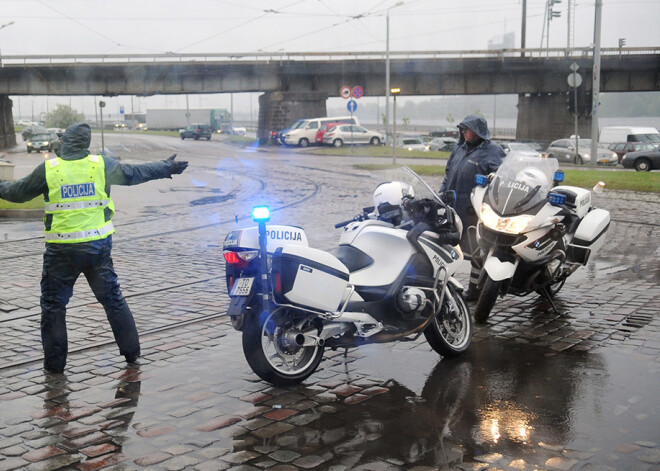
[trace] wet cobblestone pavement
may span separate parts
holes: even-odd
[[[212,142],[175,143],[170,146],[191,161],[191,170],[179,179],[112,191],[118,207],[113,256],[119,277],[141,333],[143,356],[138,366],[127,366],[117,352],[103,311],[84,281],[78,282],[68,310],[69,354],[65,375],[47,375],[41,368],[39,289],[43,243],[39,225],[28,221],[0,222],[0,326],[0,469],[157,470],[433,470],[437,469],[660,470],[660,236],[660,196],[605,191],[595,204],[611,211],[613,220],[605,247],[593,264],[577,272],[558,295],[559,316],[535,297],[500,299],[487,325],[477,327],[468,355],[452,361],[441,360],[422,339],[334,352],[327,350],[319,370],[300,386],[288,389],[274,388],[253,375],[242,355],[240,336],[222,315],[227,305],[221,249],[222,240],[238,216],[244,226],[251,207],[266,200],[276,209],[272,221],[304,226],[313,247],[331,250],[339,235],[331,227],[369,204],[377,176],[353,170],[348,159],[314,157],[291,153],[239,153]],[[153,150],[138,148],[148,158],[162,157],[170,149],[164,140]],[[466,282],[468,267],[458,277]]]

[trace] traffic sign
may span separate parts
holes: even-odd
[[[357,107],[357,102],[354,100],[352,99],[348,101],[347,106],[348,111],[352,113],[356,111]]]
[[[568,84],[571,88],[578,87],[582,84],[582,78],[580,74],[574,72],[574,73],[570,74],[567,76],[567,80]]]
[[[351,92],[352,94],[351,88],[348,86],[342,86],[340,90],[340,96],[345,99],[347,99],[351,97]]]
[[[120,114],[124,114],[124,107],[122,106],[120,106]]]
[[[364,91],[362,87],[360,86],[354,86],[352,90],[352,96],[357,99],[361,98],[364,94]]]

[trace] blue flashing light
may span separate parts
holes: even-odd
[[[266,206],[257,206],[253,208],[252,214],[254,222],[265,222],[270,220],[270,209]]]
[[[487,186],[488,184],[488,177],[485,175],[478,174],[476,175],[475,176],[475,183],[480,186],[483,187]]]
[[[553,177],[555,182],[560,183],[564,181],[564,171],[560,170],[558,170],[554,172],[554,177]]]
[[[562,194],[554,193],[549,193],[547,197],[549,203],[556,206],[560,206],[565,204],[566,200],[566,196]]]

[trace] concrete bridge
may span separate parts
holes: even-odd
[[[10,95],[136,95],[218,93],[227,92],[264,92],[259,99],[259,137],[266,137],[270,129],[280,129],[293,120],[302,117],[326,115],[325,102],[328,96],[337,96],[342,85],[362,84],[366,96],[385,96],[386,58],[384,52],[356,52],[352,53],[276,53],[212,54],[0,56],[0,132],[13,135]],[[573,117],[566,108],[567,93],[570,89],[567,82],[571,64],[576,63],[583,78],[578,101],[584,103],[579,121],[579,133],[584,136],[590,135],[591,76],[593,67],[593,50],[589,48],[567,49],[518,49],[502,50],[390,52],[390,85],[401,88],[401,96],[435,95],[519,94],[517,138],[549,140],[574,133]],[[660,47],[644,48],[601,48],[600,92],[660,91]]]

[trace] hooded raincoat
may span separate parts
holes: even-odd
[[[115,339],[121,353],[129,361],[133,361],[141,354],[138,334],[132,314],[121,292],[111,257],[112,238],[109,233],[106,237],[90,241],[66,244],[46,242],[41,283],[41,334],[44,351],[44,366],[49,372],[61,373],[65,367],[68,348],[65,318],[67,304],[73,293],[73,287],[79,275],[84,274],[98,301],[103,305]],[[111,185],[134,185],[161,178],[171,178],[171,174],[180,173],[188,166],[186,162],[175,162],[173,158],[166,160],[133,165],[120,163],[117,159],[101,156],[104,162],[105,180],[105,193],[109,198]],[[44,162],[36,167],[28,176],[14,182],[0,181],[0,198],[14,202],[26,202],[42,194],[48,202],[49,190],[45,166],[49,162]],[[67,160],[86,159],[90,153],[91,129],[86,123],[77,123],[67,128],[62,138],[60,159]],[[107,210],[105,214],[106,222],[112,218],[113,211]],[[43,222],[49,227],[48,215]]]
[[[451,154],[446,166],[446,175],[441,186],[440,191],[456,190],[456,198],[455,208],[463,223],[463,231],[461,245],[464,251],[468,250],[466,239],[466,232],[468,227],[476,224],[478,219],[471,206],[470,194],[475,185],[475,175],[480,174],[487,175],[497,170],[506,154],[499,145],[491,141],[491,135],[485,119],[475,115],[469,115],[458,125],[459,129],[468,128],[481,138],[479,143],[467,143],[462,134],[457,145]]]

